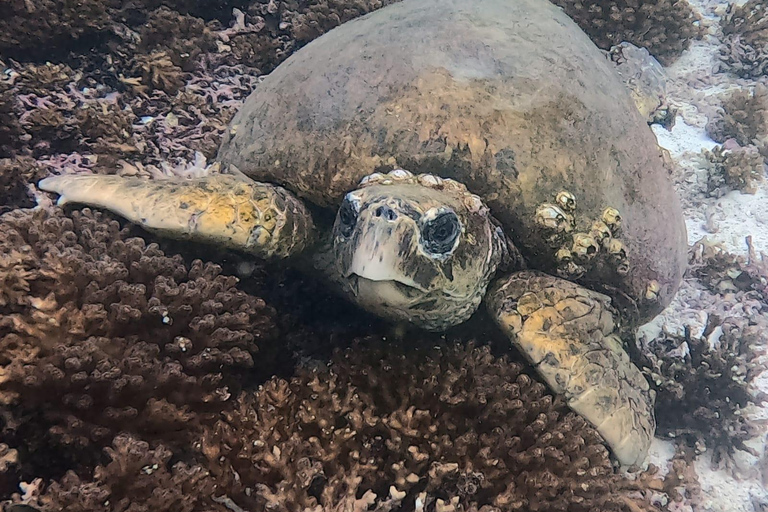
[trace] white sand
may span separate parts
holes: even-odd
[[[712,71],[717,61],[717,19],[727,5],[727,1],[705,0],[691,0],[691,4],[701,13],[710,33],[703,41],[696,42],[680,59],[667,69],[670,78],[669,101],[680,110],[676,124],[671,132],[659,126],[653,126],[660,145],[669,150],[677,165],[676,187],[684,206],[689,245],[706,236],[711,241],[720,243],[732,253],[747,254],[746,236],[751,235],[756,250],[768,253],[768,183],[764,182],[755,195],[732,192],[718,199],[706,197],[702,192],[707,180],[706,173],[697,162],[697,155],[704,149],[710,150],[717,144],[706,135],[705,127],[707,120],[715,111],[716,97],[731,88],[749,86],[749,82],[721,74],[713,75]],[[753,503],[768,502],[768,493],[762,483],[759,469],[765,462],[747,454],[739,454],[732,468],[718,470],[712,469],[709,454],[705,452],[695,462],[703,493],[703,504],[693,510],[733,512],[750,512],[759,510]],[[708,292],[695,282],[686,281],[672,305],[654,321],[641,329],[640,335],[652,336],[663,327],[676,333],[689,324],[695,333],[702,330],[708,318],[703,307],[715,304],[723,310],[738,314],[754,314],[740,309],[741,305],[728,302]],[[651,449],[651,462],[663,468],[674,453],[673,443],[657,439]],[[764,436],[750,444],[760,453],[764,453]],[[768,374],[757,381],[760,388],[768,393]],[[756,417],[768,417],[768,409],[751,410]]]

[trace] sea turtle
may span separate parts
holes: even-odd
[[[652,132],[610,63],[573,21],[547,0],[404,0],[336,28],[295,53],[260,83],[231,123],[217,157],[223,172],[200,179],[145,180],[112,176],[57,176],[41,180],[39,188],[60,194],[60,200],[107,208],[158,233],[236,248],[262,258],[284,259],[325,277],[355,304],[384,317],[439,332],[469,319],[484,298],[491,316],[547,383],[598,430],[622,466],[643,462],[655,429],[652,390],[623,347],[619,330],[653,318],[671,299],[681,280],[686,259],[686,233],[681,211]]]

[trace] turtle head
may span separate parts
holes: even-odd
[[[505,244],[503,234],[494,222],[488,209],[479,198],[458,182],[429,175],[414,175],[402,169],[385,174],[376,173],[363,179],[358,189],[348,193],[339,209],[333,228],[333,253],[344,291],[360,306],[385,318],[409,321],[427,330],[442,330],[465,321],[476,310],[484,295],[488,284],[503,256]]]

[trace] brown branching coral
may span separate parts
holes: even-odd
[[[759,78],[763,76],[768,76],[768,7],[763,0],[750,0],[743,5],[731,4],[721,24],[724,37],[720,50],[720,57],[724,68],[743,78]]]
[[[92,512],[113,510],[167,512],[222,511],[227,510],[211,500],[216,491],[217,483],[204,468],[198,465],[189,466],[182,462],[169,463],[174,453],[163,445],[152,449],[147,442],[141,441],[129,435],[118,435],[110,447],[105,450],[111,462],[97,468],[94,473],[92,482],[84,481],[74,472],[69,472],[58,482],[53,483],[42,498],[40,509],[47,511]]]
[[[8,86],[9,97],[0,101],[0,119],[6,116],[16,135],[10,139],[6,152],[38,156],[79,151],[96,153],[105,156],[104,166],[114,162],[114,158],[135,151],[132,126],[136,116],[114,95],[104,94],[103,89],[65,65],[46,64],[38,66],[28,65],[13,72],[13,84]],[[8,104],[4,112],[3,103]]]
[[[758,184],[764,180],[765,172],[765,159],[756,146],[737,147],[731,150],[724,150],[722,146],[715,147],[711,152],[707,150],[703,150],[703,159],[708,175],[707,193],[719,198],[729,190],[739,190],[745,193],[756,194]]]
[[[227,411],[193,443],[196,453],[175,458],[163,444],[155,447],[126,436],[117,437],[108,453],[111,463],[96,469],[91,484],[70,473],[43,495],[44,510],[93,511],[106,501],[117,505],[130,498],[136,510],[166,511],[287,510],[390,510],[405,507],[417,510],[478,510],[488,506],[505,510],[631,511],[656,510],[638,492],[665,487],[662,481],[651,476],[633,481],[614,473],[606,451],[595,431],[546,392],[544,386],[522,373],[520,365],[491,355],[487,349],[447,347],[406,354],[370,339],[365,345],[339,354],[329,368],[303,368],[289,381],[273,378],[255,391],[241,394],[234,409]]]
[[[16,99],[13,90],[12,81],[8,78],[0,77],[0,158],[9,157],[13,152],[15,147],[20,144],[20,139],[24,133],[24,131],[15,112]],[[5,65],[0,59],[0,68],[5,69]]]
[[[184,83],[183,71],[178,65],[174,64],[167,52],[163,51],[155,51],[147,55],[139,55],[134,60],[133,72],[140,77],[140,85],[136,88],[145,94],[158,89],[170,94],[175,94],[181,88]]]
[[[341,23],[386,5],[390,0],[365,0],[302,2],[269,0],[209,2],[171,1],[141,0],[125,3],[83,1],[77,28],[63,22],[58,9],[69,12],[71,5],[66,1],[57,6],[44,3],[34,6],[40,25],[53,24],[62,35],[73,29],[69,36],[32,36],[24,44],[46,48],[45,58],[55,62],[37,65],[38,52],[17,52],[19,45],[9,43],[6,49],[0,40],[0,59],[12,54],[15,60],[7,59],[9,68],[0,79],[0,157],[23,155],[46,158],[53,168],[82,167],[70,160],[87,161],[86,168],[115,173],[120,166],[146,170],[149,174],[167,173],[163,166],[183,166],[197,158],[197,151],[209,159],[214,156],[222,134],[233,113],[258,80],[258,76],[273,69],[299,47]],[[23,2],[11,2],[0,26],[27,26],[28,9]],[[61,44],[51,55],[44,43],[53,37]],[[92,47],[81,45],[86,40]]]
[[[50,58],[52,54],[59,54],[69,46],[82,44],[85,37],[94,37],[109,28],[110,20],[107,11],[108,3],[97,0],[42,0],[31,2],[20,0],[10,0],[0,3],[0,53],[13,58],[30,58],[41,59]]]
[[[736,450],[754,453],[744,442],[761,435],[763,425],[746,417],[743,412],[748,405],[765,401],[765,397],[755,393],[752,382],[764,370],[758,346],[766,326],[743,318],[728,318],[723,320],[711,315],[707,327],[701,336],[693,336],[688,328],[682,336],[665,333],[646,344],[642,363],[645,371],[657,392],[656,407],[658,434],[682,440],[700,452],[708,450],[715,465],[728,462]]]
[[[166,52],[173,64],[181,68],[185,71],[192,71],[193,63],[198,61],[202,53],[215,52],[217,48],[216,42],[218,38],[211,28],[200,18],[178,12],[163,6],[149,13],[146,23],[137,28],[140,40],[139,47],[143,53],[150,53],[157,50]]]
[[[0,359],[0,398],[12,407],[12,421],[6,421],[4,437],[23,440],[32,411],[38,426],[45,426],[44,439],[28,438],[31,453],[35,444],[46,442],[78,450],[106,445],[118,431],[159,433],[182,441],[184,433],[192,432],[195,419],[189,408],[201,413],[210,408],[217,410],[251,378],[255,378],[275,361],[269,356],[275,331],[273,310],[260,299],[235,289],[235,277],[221,275],[220,267],[196,261],[188,266],[179,256],[168,257],[156,247],[132,236],[109,217],[87,211],[73,213],[71,219],[57,212],[19,210],[5,215],[0,223],[0,345],[3,355]]]
[[[749,257],[731,254],[718,245],[704,242],[697,242],[691,249],[689,259],[689,274],[697,279],[712,291],[719,294],[734,293],[739,297],[743,296],[756,299],[768,308],[768,258],[763,254],[757,255],[750,236],[745,241],[749,249]]]
[[[250,3],[236,20],[234,26],[224,31],[226,47],[230,49],[237,62],[258,68],[265,72],[269,72],[292,53],[312,40],[340,24],[395,2],[396,0],[323,0],[316,2],[306,2],[298,0],[262,0]]]
[[[730,139],[742,146],[747,146],[753,144],[759,144],[768,137],[768,87],[758,86],[752,89],[739,89],[732,92],[723,99],[722,106],[718,113],[707,125],[707,132],[713,140],[723,143]]]
[[[758,260],[753,253],[749,260],[729,254],[716,246],[698,243],[691,250],[689,274],[717,293],[732,294],[752,304],[750,314],[722,317],[714,312],[709,314],[706,326],[700,335],[694,335],[687,326],[682,334],[663,332],[653,340],[646,340],[639,355],[640,363],[657,393],[656,405],[658,433],[679,439],[698,451],[709,450],[715,464],[728,463],[736,450],[754,453],[744,442],[760,435],[765,426],[749,417],[744,412],[750,404],[763,404],[767,398],[755,388],[755,380],[765,369],[765,347],[768,342],[768,293],[768,268],[764,260]]]
[[[556,0],[555,3],[563,8],[567,14],[573,18],[598,46],[606,50],[624,41],[646,49],[663,64],[670,64],[690,45],[690,41],[700,36],[701,30],[698,25],[699,19],[686,0]]]
[[[47,173],[36,160],[28,157],[18,157],[14,158],[0,158],[0,214],[4,213],[13,208],[26,207],[32,207],[35,203],[28,191],[29,185],[44,177]]]

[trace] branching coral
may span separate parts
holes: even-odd
[[[755,396],[752,382],[764,369],[757,346],[766,341],[761,338],[766,327],[764,321],[755,323],[743,318],[728,318],[723,320],[710,315],[709,324],[701,337],[692,336],[688,328],[683,336],[666,333],[646,344],[643,364],[646,373],[657,391],[656,408],[659,434],[683,440],[700,452],[708,450],[712,453],[712,462],[717,465],[729,461],[736,450],[754,452],[744,442],[761,435],[764,426],[744,416],[744,408],[751,404],[764,402],[765,396]]]
[[[0,30],[6,26],[9,39],[0,39],[0,56],[14,56],[0,80],[0,158],[26,153],[38,157],[77,153],[97,155],[95,167],[114,172],[121,159],[146,166],[159,167],[162,161],[173,165],[191,160],[197,150],[211,159],[233,111],[253,87],[259,74],[270,71],[302,44],[339,24],[387,4],[389,0],[365,0],[304,2],[286,1],[161,2],[147,0],[125,3],[104,3],[85,0],[76,6],[70,2],[30,4],[14,0],[0,6]],[[114,119],[122,128],[113,131],[111,123],[92,123],[78,110],[93,107],[92,114],[97,114],[106,105],[104,120]],[[182,133],[161,121],[173,109],[178,118],[185,118]],[[41,55],[37,48],[45,48],[45,58],[54,64],[34,65]],[[228,22],[234,11],[235,20],[230,28],[223,28],[221,22]],[[56,50],[51,54],[48,42],[56,42]],[[24,25],[24,32],[10,29]],[[93,48],[83,46],[86,40]]]
[[[110,27],[110,21],[107,11],[108,3],[97,0],[42,0],[34,2],[27,2],[23,0],[10,0],[0,3],[0,53],[16,59],[25,58],[50,59],[52,54],[60,54],[69,46],[84,44],[83,39],[87,36],[93,38]]]
[[[747,258],[727,252],[721,247],[712,243],[700,242],[696,243],[691,250],[689,261],[689,274],[697,279],[714,292],[722,294],[731,293],[756,299],[768,308],[768,258],[763,254],[758,256],[752,243],[751,237],[747,237],[746,242],[749,249],[749,254]]]
[[[765,170],[765,159],[755,146],[750,145],[745,147],[737,147],[731,150],[724,150],[722,146],[715,147],[711,152],[707,150],[703,151],[703,160],[708,173],[707,193],[718,198],[729,190],[738,190],[750,194],[755,194],[757,190],[757,185],[764,180]]]
[[[656,407],[659,433],[682,440],[699,451],[708,450],[715,464],[728,463],[736,450],[754,453],[744,442],[760,435],[765,425],[749,418],[745,411],[750,404],[760,404],[766,401],[766,397],[755,388],[755,380],[765,369],[765,347],[768,342],[768,293],[768,268],[763,260],[757,260],[753,254],[749,261],[729,254],[715,246],[697,243],[691,251],[689,274],[716,292],[740,295],[743,300],[755,302],[752,314],[724,317],[711,313],[701,335],[693,335],[689,327],[681,334],[664,332],[654,339],[645,341],[640,356],[640,363],[657,392]]]
[[[730,139],[734,139],[739,145],[744,146],[752,144],[758,144],[768,138],[768,88],[764,86],[758,86],[752,89],[739,89],[732,92],[723,99],[722,106],[717,115],[707,125],[707,132],[713,140],[723,143]]]
[[[0,215],[13,208],[34,206],[34,202],[28,191],[30,184],[44,177],[46,173],[37,161],[28,157],[18,157],[12,158],[0,159]]]
[[[166,52],[174,65],[181,67],[185,71],[191,71],[201,55],[208,52],[215,52],[217,48],[216,43],[217,37],[213,30],[200,18],[178,12],[163,6],[149,13],[146,23],[138,27],[139,46],[143,53],[149,53],[160,50]]]
[[[169,463],[174,453],[163,445],[153,449],[145,442],[128,435],[118,435],[110,447],[105,450],[111,462],[96,469],[93,476],[93,482],[83,481],[75,472],[69,472],[58,482],[53,483],[42,498],[42,510],[49,511],[91,512],[113,510],[165,512],[222,511],[227,510],[211,500],[216,490],[217,484],[207,471],[199,465],[189,466],[183,462]]]
[[[219,266],[196,261],[188,266],[179,256],[169,257],[140,238],[132,237],[112,219],[89,211],[74,212],[70,220],[59,212],[16,211],[4,216],[0,225],[0,354],[0,398],[13,408],[13,421],[5,421],[5,439],[25,439],[31,454],[36,444],[45,443],[81,450],[106,445],[118,431],[158,433],[181,440],[195,422],[190,407],[202,414],[208,407],[216,410],[252,378],[258,378],[260,371],[273,370],[270,346],[275,347],[274,312],[262,300],[234,288],[237,278],[221,275]],[[49,431],[36,439],[41,424]],[[28,428],[28,421],[36,421],[38,428]]]
[[[24,133],[23,129],[15,112],[16,97],[13,93],[13,74],[3,76],[0,75],[0,158],[4,158],[9,156],[13,153],[14,147],[19,145],[20,139]],[[0,59],[0,69],[7,69],[6,65]]]
[[[743,78],[759,78],[763,76],[768,76],[768,7],[763,0],[750,0],[743,5],[731,4],[721,24],[724,37],[720,50],[720,56],[724,68]]]
[[[167,52],[163,51],[155,51],[150,54],[137,56],[134,60],[133,72],[140,76],[140,85],[136,88],[143,93],[147,93],[158,89],[170,94],[175,94],[182,87],[184,80],[182,69],[173,62]]]
[[[688,328],[683,336],[666,333],[646,344],[644,368],[656,391],[656,416],[659,434],[684,440],[700,452],[708,450],[712,453],[712,462],[717,465],[728,461],[737,449],[754,453],[744,442],[759,436],[763,428],[760,423],[749,420],[742,412],[749,404],[764,402],[765,397],[755,394],[752,382],[764,369],[757,346],[766,341],[761,338],[766,326],[764,321],[755,323],[743,318],[728,318],[724,320],[711,316],[709,324],[701,337],[693,337]]]
[[[478,510],[487,505],[507,510],[631,511],[656,510],[637,492],[649,489],[652,477],[632,481],[614,473],[606,451],[595,431],[548,394],[543,386],[521,372],[521,365],[491,355],[487,349],[448,347],[406,353],[370,339],[365,345],[339,354],[328,368],[303,368],[289,381],[273,378],[255,392],[245,392],[237,399],[237,407],[226,412],[193,443],[196,453],[171,462],[172,452],[161,445],[154,448],[130,437],[119,436],[108,453],[112,463],[97,469],[92,483],[83,482],[72,473],[50,488],[42,498],[45,510],[92,511],[105,501],[118,505],[129,499],[143,510],[278,510],[389,510],[405,507],[421,510]],[[655,489],[664,488],[657,479]]]
[[[691,39],[699,37],[701,31],[698,25],[699,19],[686,0],[554,0],[556,4],[562,7],[568,15],[572,17],[600,48],[607,50],[613,46],[625,41],[646,49],[663,64],[671,64],[690,44]]]

